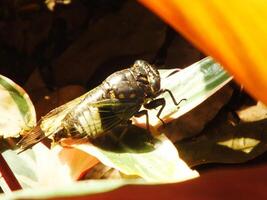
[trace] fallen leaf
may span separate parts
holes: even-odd
[[[267,119],[262,120],[254,122],[242,123],[234,125],[229,121],[227,119],[227,113],[220,113],[208,127],[207,127],[197,136],[180,141],[176,142],[175,144],[182,159],[190,166],[195,166],[207,163],[239,163],[248,161],[255,158],[263,153],[267,151],[267,136],[266,132],[267,128]]]
[[[262,103],[263,102],[258,102],[256,105],[245,108],[238,111],[237,112],[238,116],[241,120],[241,121],[245,122],[249,122],[258,121],[267,118],[267,106]]]

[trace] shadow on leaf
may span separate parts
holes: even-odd
[[[156,139],[146,130],[130,124],[128,128],[124,126],[119,126],[113,129],[103,136],[100,137],[95,139],[92,143],[99,148],[109,151],[120,153],[144,153],[152,151],[155,149],[155,145],[160,141]],[[125,129],[126,129],[126,133],[123,133]]]

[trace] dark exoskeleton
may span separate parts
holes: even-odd
[[[164,108],[166,103],[164,98],[157,98],[161,93],[168,92],[174,104],[178,105],[172,93],[167,89],[162,89],[160,85],[161,79],[158,71],[156,68],[145,61],[141,60],[137,60],[132,67],[116,72],[111,75],[107,78],[97,87],[87,93],[84,97],[73,100],[74,103],[68,103],[60,107],[49,112],[38,124],[40,125],[42,121],[50,118],[59,116],[64,114],[64,116],[53,133],[47,133],[39,127],[34,129],[30,133],[23,137],[19,143],[22,149],[26,149],[32,146],[44,138],[52,135],[54,140],[57,141],[63,138],[85,138],[93,139],[102,135],[116,126],[129,123],[132,116],[138,117],[146,115],[146,119],[147,129],[149,130],[148,112],[145,109],[140,111],[142,105],[147,109],[160,108],[156,116],[164,123],[160,117],[161,113]]]

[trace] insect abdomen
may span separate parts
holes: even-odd
[[[80,107],[67,114],[63,122],[63,126],[65,130],[67,133],[68,137],[78,138],[87,137],[91,138],[95,138],[102,134],[104,131],[102,125],[101,119],[98,110],[98,108],[90,106],[85,107],[87,108]]]

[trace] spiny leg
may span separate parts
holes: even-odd
[[[162,123],[164,127],[166,125],[164,121],[160,118],[160,116],[165,106],[166,106],[166,102],[164,98],[160,98],[153,100],[143,106],[147,109],[153,109],[158,107],[161,106],[161,107],[156,116],[157,116],[157,117]],[[185,99],[181,99],[177,104],[177,102],[174,97],[171,91],[167,89],[165,89],[161,91],[161,93],[168,92],[174,104],[177,106],[183,101],[187,100]],[[179,110],[179,107],[178,108]]]
[[[140,117],[145,115],[146,117],[146,128],[148,132],[150,132],[149,123],[149,118],[147,110],[142,110],[140,111],[135,114],[134,113],[134,117]]]
[[[177,102],[174,97],[172,93],[169,89],[165,89],[160,92],[161,94],[167,92],[168,92],[174,104],[177,106],[183,101],[184,101],[188,100],[184,98],[185,99],[181,99],[177,104]]]
[[[144,107],[147,109],[153,109],[158,107],[161,106],[161,107],[156,116],[157,116],[157,118],[161,121],[164,126],[165,126],[165,122],[160,118],[160,116],[163,110],[166,105],[166,102],[164,98],[161,98],[153,100],[146,104],[144,104]]]

